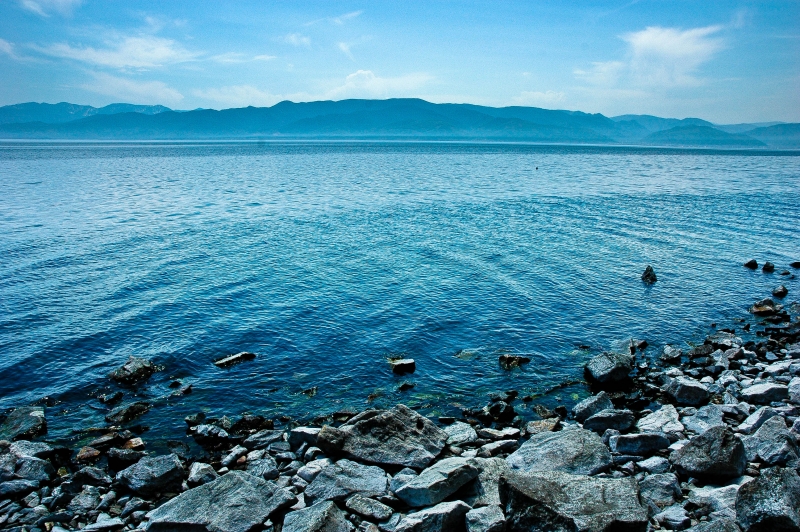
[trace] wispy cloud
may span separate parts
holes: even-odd
[[[354,61],[355,60],[353,55],[350,49],[350,45],[344,42],[339,42],[337,46],[340,50],[352,60]]]
[[[256,61],[268,61],[276,58],[276,56],[266,55],[249,56],[242,53],[230,52],[228,53],[220,54],[207,58],[211,61],[222,64],[238,64]]]
[[[355,97],[374,98],[381,98],[403,96],[407,96],[432,81],[433,77],[424,73],[415,73],[397,77],[381,77],[369,70],[359,70],[347,76],[343,84],[328,91],[325,96],[330,99]]]
[[[183,95],[179,92],[160,81],[140,81],[114,76],[104,73],[92,73],[93,79],[91,83],[84,84],[82,88],[89,91],[109,96],[134,103],[145,104],[153,104],[160,103],[175,104],[183,100]]]
[[[226,107],[267,106],[271,106],[281,100],[279,96],[268,93],[250,85],[238,85],[202,90],[194,90],[193,95],[200,98],[220,104]]]
[[[79,6],[83,0],[19,0],[20,7],[44,17],[48,17],[54,12],[67,16],[71,14],[73,9]]]
[[[362,10],[352,12],[348,13],[330,19],[333,23],[338,25],[342,25],[349,20],[359,17],[363,12]]]
[[[13,44],[3,39],[0,39],[0,53],[7,55],[15,60],[17,57],[15,53]]]
[[[526,105],[551,105],[565,100],[565,93],[549,90],[545,92],[535,91],[524,91],[518,96],[513,99],[515,103]]]
[[[299,33],[294,33],[284,36],[283,41],[288,44],[299,47],[310,47],[311,43],[309,38]]]
[[[702,80],[697,75],[700,67],[713,58],[723,47],[723,40],[716,36],[724,27],[717,25],[684,30],[676,28],[648,27],[643,30],[622,35],[621,39],[629,45],[625,60],[594,62],[589,69],[576,69],[574,72],[577,78],[594,85],[603,86],[612,86],[622,83],[639,87],[655,87],[662,88],[695,86],[701,84]]]
[[[76,60],[94,65],[121,69],[128,68],[144,69],[153,68],[192,61],[198,58],[199,54],[188,51],[179,44],[172,40],[148,35],[124,37],[118,44],[109,44],[106,48],[84,47],[75,47],[69,44],[63,43],[54,44],[47,47],[35,47],[38,51],[51,56]]]

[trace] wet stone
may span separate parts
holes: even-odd
[[[152,374],[156,372],[156,366],[149,360],[131,356],[125,364],[115,370],[109,375],[111,379],[124,384],[133,385],[149,378]]]
[[[591,359],[586,365],[585,370],[586,374],[589,379],[601,385],[614,385],[622,383],[628,380],[630,371],[632,371],[633,359],[630,355],[615,353],[603,353]]]
[[[175,490],[179,488],[184,477],[184,470],[177,456],[172,454],[156,457],[145,457],[135,464],[118,473],[115,482],[135,493],[142,495],[148,495]]]
[[[0,426],[0,440],[30,440],[47,432],[47,425],[44,408],[37,406],[26,407],[17,408],[9,414],[5,421]]]
[[[151,404],[140,401],[123,405],[122,405],[112,410],[106,417],[106,421],[116,424],[124,424],[140,416],[149,411]]]
[[[463,530],[465,526],[465,516],[471,509],[468,505],[461,501],[439,503],[435,506],[406,515],[398,524],[393,532],[448,532],[452,531]]]
[[[247,361],[254,360],[257,356],[253,353],[245,352],[241,352],[236,354],[230,355],[214,361],[214,365],[221,368],[227,368]]]

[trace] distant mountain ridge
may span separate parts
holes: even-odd
[[[516,106],[499,108],[467,104],[435,104],[420,99],[402,98],[382,100],[359,99],[297,103],[284,101],[269,107],[252,107],[215,110],[174,111],[162,106],[140,106],[129,104],[114,104],[101,108],[63,103],[51,105],[31,103],[0,107],[0,138],[25,139],[145,140],[152,139],[265,139],[269,138],[471,140],[596,144],[618,144],[765,148],[800,148],[800,124],[778,124],[765,127],[761,124],[737,124],[726,128],[698,118],[675,119],[644,115],[623,115],[610,118],[599,114]]]

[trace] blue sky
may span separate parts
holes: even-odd
[[[267,106],[285,99],[296,101],[355,98],[421,97],[434,102],[465,102],[496,106],[520,105],[599,112],[610,116],[636,112],[675,117],[697,116],[721,123],[780,120],[800,122],[800,2],[628,1],[610,2],[336,1],[224,1],[0,0],[0,105],[29,101],[70,102],[99,106],[119,101],[166,105],[177,109]]]

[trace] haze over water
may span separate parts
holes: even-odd
[[[195,385],[193,395],[160,403],[140,420],[158,435],[181,429],[183,416],[205,408],[212,415],[256,413],[307,418],[338,409],[407,404],[428,413],[485,404],[487,392],[516,389],[523,393],[543,393],[582,377],[582,363],[601,350],[621,347],[631,337],[648,339],[654,355],[664,343],[701,340],[712,322],[733,327],[751,303],[783,282],[794,301],[800,284],[777,274],[800,257],[800,156],[788,153],[463,144],[364,143],[32,144],[0,144],[0,408],[6,409],[49,396],[61,402],[47,410],[51,437],[101,422],[106,409],[91,394],[109,385],[107,373],[133,355],[151,358],[164,367],[137,396],[152,400],[167,393],[171,376]],[[527,353],[534,361],[520,370],[501,370],[496,357],[502,352]],[[257,359],[225,371],[211,361],[238,351],[257,352]],[[386,357],[403,355],[417,360],[415,375],[393,376]],[[548,401],[570,404],[583,390],[577,385],[550,392]],[[776,274],[767,275],[740,267],[749,258],[776,263]],[[639,279],[646,264],[652,264],[660,280],[650,288]],[[396,391],[401,382],[416,383],[411,391]]]

